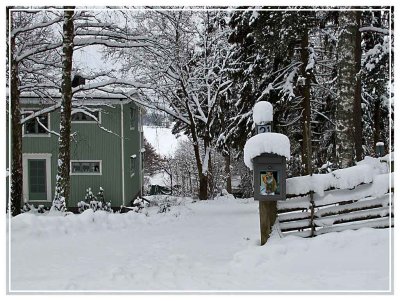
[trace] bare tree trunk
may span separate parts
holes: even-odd
[[[309,56],[308,48],[309,44],[308,31],[306,30],[302,36],[301,45],[301,58],[302,64],[301,73],[305,80],[305,85],[301,88],[302,96],[302,105],[303,109],[302,120],[303,133],[302,150],[302,155],[303,175],[307,175],[312,173],[312,164],[311,135],[311,113],[310,94],[311,76],[310,72],[305,71],[308,64]]]
[[[354,112],[353,116],[354,124],[354,136],[355,148],[356,160],[361,161],[363,156],[362,139],[362,120],[361,97],[361,75],[359,74],[361,69],[361,57],[362,53],[361,44],[361,32],[358,30],[361,26],[361,11],[355,11],[356,22],[355,41],[354,54],[355,64],[356,82],[354,98]]]
[[[336,121],[336,139],[337,147],[336,151],[338,160],[338,164],[340,168],[344,168],[354,165],[355,161],[355,138],[354,123],[353,119],[354,115],[354,100],[356,83],[355,50],[356,31],[358,30],[356,20],[356,11],[341,11],[339,14],[339,23],[341,30],[338,41],[338,89],[339,101],[337,102]]]
[[[61,91],[61,105],[60,128],[59,144],[58,167],[56,182],[55,195],[53,202],[53,208],[60,211],[64,211],[68,204],[70,192],[70,145],[72,98],[71,75],[73,51],[74,25],[73,21],[74,7],[66,7],[64,13],[63,36],[63,40],[62,59],[63,69]]]
[[[195,138],[193,144],[195,156],[197,169],[199,178],[199,192],[198,196],[200,200],[207,200],[208,198],[208,179],[207,175],[204,175],[203,170],[203,163],[201,159],[200,150],[197,138],[196,137],[196,141]]]
[[[198,170],[199,182],[199,192],[198,196],[200,200],[207,200],[208,198],[208,177],[207,175],[203,173],[203,163],[201,159],[200,149],[198,136],[196,130],[196,124],[191,113],[190,114],[191,111],[187,102],[186,104],[187,108],[186,109],[189,114],[190,125],[189,126],[191,133],[191,134],[193,141],[193,145],[196,162],[197,172]],[[183,90],[184,89],[184,85],[182,85]],[[204,150],[207,151],[207,148]],[[187,92],[186,95],[188,97]]]
[[[229,152],[224,156],[225,162],[224,170],[226,179],[226,189],[229,194],[232,194],[232,185],[231,168],[231,161],[230,154]]]
[[[374,102],[374,112],[373,116],[374,124],[374,132],[373,130],[374,142],[373,149],[375,150],[376,143],[380,141],[381,141],[381,125],[380,127],[381,121],[381,112],[380,101],[378,97]]]
[[[15,45],[15,39],[11,37],[11,53],[10,57],[11,73],[10,77],[11,83],[11,133],[12,131],[11,140],[12,146],[11,181],[11,208],[10,208],[12,216],[15,216],[21,213],[21,203],[23,199],[23,178],[22,155],[22,132],[20,104],[20,97],[18,73],[18,62],[14,59]]]
[[[189,188],[192,195],[193,193],[192,178],[192,176],[190,170],[188,173],[189,177]]]

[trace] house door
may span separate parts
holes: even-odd
[[[51,202],[51,154],[42,153],[40,154],[23,154],[23,195],[24,201],[31,202]]]
[[[47,200],[46,173],[46,159],[28,159],[28,174],[29,196],[29,200]]]

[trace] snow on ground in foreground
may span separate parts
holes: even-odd
[[[60,216],[43,216],[26,213],[11,219],[11,291],[71,290],[75,291],[126,290],[132,291],[145,290],[188,290],[195,291],[208,290],[217,291],[258,290],[266,291],[337,290],[389,290],[389,234],[391,230],[362,229],[357,231],[327,234],[311,239],[292,237],[281,238],[275,233],[265,246],[259,247],[258,204],[251,199],[237,199],[222,197],[216,200],[192,203],[190,199],[181,200],[181,206],[172,206],[168,213],[157,213],[157,207],[150,207],[143,213],[112,214],[88,211],[80,215]]]

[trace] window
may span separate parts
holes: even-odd
[[[137,109],[133,107],[130,107],[130,130],[134,130],[135,128],[135,121],[136,119]]]
[[[23,126],[23,134],[26,135],[34,135],[49,136],[49,132],[45,129],[49,129],[49,117],[48,113],[43,115],[36,117],[38,118],[33,118],[25,122]],[[28,117],[33,112],[35,112],[30,110],[29,114],[27,113],[23,113],[23,117]]]
[[[28,175],[30,200],[45,200],[47,195],[46,186],[47,182],[46,181],[46,159],[28,159]]]
[[[77,123],[95,123],[100,122],[100,111],[95,111],[91,112],[87,112],[89,113],[87,114],[83,112],[77,112],[73,114],[72,114],[71,118],[72,122]],[[95,119],[91,116],[89,115],[93,115],[96,119]]]
[[[130,173],[132,177],[134,175],[137,168],[137,157],[134,153],[134,155],[130,156]]]
[[[25,199],[29,202],[42,202],[44,201],[51,202],[51,154],[47,153],[23,153],[23,199]]]
[[[71,164],[70,173],[72,175],[101,175],[102,171],[102,161],[98,160],[71,160]]]

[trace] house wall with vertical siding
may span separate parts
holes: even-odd
[[[124,169],[125,177],[125,192],[126,204],[130,205],[131,201],[133,201],[138,194],[141,188],[140,173],[139,171],[140,167],[139,161],[140,159],[140,150],[141,146],[140,139],[140,134],[138,126],[138,108],[132,101],[131,103],[124,105],[123,113],[124,115],[124,131],[125,135],[124,144],[124,157],[125,171]],[[131,175],[130,166],[130,159],[132,155],[136,155],[137,161],[135,173]],[[131,129],[130,124],[130,108],[135,108],[134,122],[135,126],[134,129]]]
[[[76,133],[75,138],[76,141],[72,140],[71,145],[71,160],[101,160],[101,175],[77,175],[71,174],[71,202],[70,206],[76,206],[76,203],[84,199],[86,191],[89,187],[92,189],[93,193],[97,194],[101,186],[104,190],[104,196],[106,201],[111,201],[112,207],[119,207],[122,203],[122,193],[120,184],[122,180],[121,169],[121,156],[120,137],[121,133],[120,124],[120,110],[119,105],[113,105],[113,107],[105,106],[101,107],[101,126],[105,129],[101,129],[97,123],[72,123],[71,131]]]
[[[131,178],[130,169],[130,156],[135,153],[140,161],[140,148],[138,127],[130,131],[130,107],[136,106],[132,102],[121,106],[119,103],[113,105],[101,106],[101,129],[97,123],[72,123],[71,131],[75,134],[71,142],[71,160],[102,160],[101,175],[71,175],[71,192],[68,207],[76,207],[78,202],[84,200],[86,189],[90,187],[96,195],[101,186],[104,190],[105,201],[111,201],[112,207],[119,208],[123,203],[123,185],[125,192],[125,204],[127,205],[140,191],[139,169]],[[23,153],[51,153],[51,179],[52,199],[54,196],[54,190],[57,171],[58,143],[58,136],[52,134],[48,137],[23,137]],[[50,113],[50,129],[59,133],[60,113],[58,109],[57,111]],[[123,139],[124,151],[124,158],[122,158],[121,139]],[[36,105],[24,105],[24,107],[33,109]],[[121,124],[121,107],[123,107],[123,123]],[[120,137],[122,133],[121,125],[123,125],[124,138]],[[124,178],[122,174],[122,164],[124,164]],[[47,207],[52,203],[45,203]],[[121,184],[125,177],[124,185]],[[136,164],[138,170],[140,164]]]

